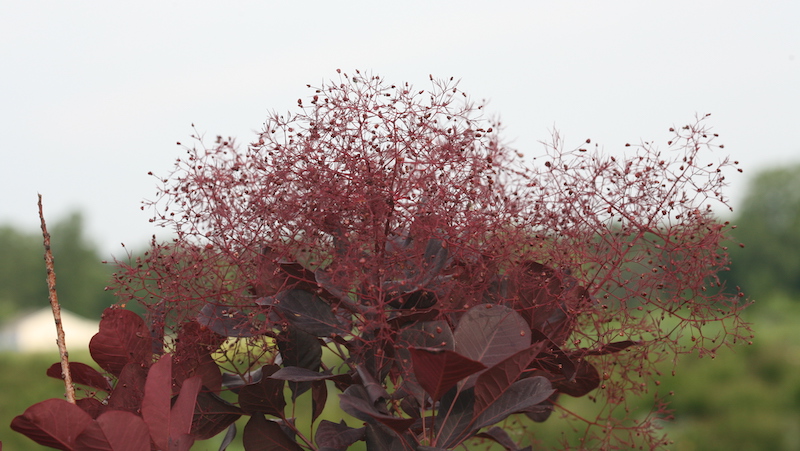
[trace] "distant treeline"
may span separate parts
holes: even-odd
[[[98,318],[104,309],[115,302],[111,291],[105,291],[114,270],[114,265],[101,263],[106,258],[101,255],[96,245],[84,235],[84,220],[81,213],[75,212],[63,219],[48,226],[55,263],[59,301],[65,309],[90,318]],[[43,257],[44,251],[41,230],[19,230],[13,227],[0,225],[0,322],[17,314],[49,306],[45,267]]]

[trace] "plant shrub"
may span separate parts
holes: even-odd
[[[123,449],[187,449],[195,438],[208,438],[228,428],[240,415],[250,415],[243,437],[246,450],[342,450],[362,439],[369,450],[448,450],[474,440],[492,440],[507,449],[519,450],[518,431],[496,426],[511,415],[525,415],[533,422],[517,423],[531,442],[554,410],[585,425],[582,440],[564,447],[657,448],[666,445],[654,422],[668,413],[659,401],[647,418],[632,417],[626,408],[629,397],[645,393],[649,383],[659,377],[655,364],[687,352],[711,353],[751,335],[739,316],[743,297],[726,295],[716,274],[728,264],[723,242],[729,227],[713,218],[712,204],[726,204],[721,191],[731,162],[711,156],[716,136],[705,129],[703,120],[670,130],[672,137],[663,151],[650,142],[631,146],[626,157],[609,156],[590,144],[566,151],[557,135],[531,166],[500,140],[500,124],[486,119],[454,82],[431,79],[432,89],[420,90],[357,71],[312,90],[311,96],[298,100],[298,114],[272,114],[254,143],[243,147],[219,136],[209,148],[198,135],[171,175],[161,178],[152,221],[175,232],[174,241],[154,244],[142,258],[121,265],[114,282],[121,304],[142,303],[148,312],[144,319],[117,307],[106,311],[91,353],[108,378],[76,365],[77,381],[95,389],[75,407],[54,399],[33,406],[11,426],[42,443],[74,450],[93,440],[127,443]],[[585,418],[559,407],[562,397],[586,397],[599,406],[596,418]],[[293,419],[298,396],[310,392],[311,419]],[[343,413],[338,423],[320,419],[323,407],[337,402]],[[125,421],[136,427],[136,441],[118,438],[114,428]],[[722,332],[707,336],[705,325],[722,322]],[[41,412],[58,410],[71,419],[43,417]],[[677,342],[686,333],[693,338],[688,349]],[[224,401],[223,390],[237,402]]]

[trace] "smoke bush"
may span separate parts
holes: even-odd
[[[356,71],[316,88],[298,102],[297,114],[272,114],[255,141],[244,147],[220,136],[208,147],[199,135],[160,186],[157,198],[147,203],[155,213],[153,221],[176,233],[171,243],[156,243],[139,261],[122,265],[115,278],[120,303],[143,303],[156,354],[187,355],[185,349],[203,349],[189,356],[198,361],[212,358],[224,372],[222,386],[238,391],[238,413],[252,415],[244,434],[245,446],[256,448],[265,440],[284,449],[343,449],[360,439],[373,449],[449,449],[472,439],[494,440],[508,449],[517,449],[506,428],[489,428],[515,412],[534,420],[515,423],[533,441],[553,411],[585,425],[582,440],[564,447],[657,448],[667,444],[653,421],[669,413],[657,401],[649,417],[631,417],[627,400],[647,392],[659,375],[655,365],[684,353],[712,354],[751,335],[741,318],[742,294],[730,296],[716,276],[728,263],[723,243],[729,226],[716,220],[711,209],[727,203],[721,192],[732,163],[716,156],[715,134],[705,130],[704,119],[673,129],[665,150],[652,143],[630,145],[624,157],[609,156],[587,139],[584,146],[568,151],[557,134],[541,156],[527,162],[500,139],[500,124],[486,118],[452,80],[431,80],[431,89],[422,90]],[[316,430],[302,428],[284,409],[283,382],[292,390],[291,402],[311,390],[314,423],[319,419],[331,383],[340,391],[339,406],[365,428],[322,420]],[[587,397],[597,404],[597,417],[588,418],[562,408],[564,396]]]

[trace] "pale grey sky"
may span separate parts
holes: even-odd
[[[620,152],[625,142],[666,141],[668,127],[691,122],[696,114],[712,113],[710,121],[729,154],[740,162],[746,173],[732,178],[729,193],[735,204],[756,170],[800,161],[800,147],[795,136],[800,127],[800,2],[794,1],[521,1],[438,1],[358,2],[178,1],[162,2],[8,1],[0,7],[0,132],[3,136],[0,169],[0,223],[37,227],[36,193],[44,194],[46,215],[52,223],[74,208],[86,212],[90,233],[104,251],[120,254],[119,242],[138,247],[155,231],[139,202],[155,193],[155,182],[146,172],[166,174],[181,151],[174,142],[188,140],[193,123],[210,137],[220,134],[249,142],[270,110],[291,110],[308,92],[305,87],[336,76],[335,69],[372,71],[394,82],[410,81],[420,88],[428,87],[428,76],[461,78],[461,87],[477,99],[489,99],[488,112],[500,115],[506,126],[506,138],[529,156],[537,155],[555,127],[572,148],[590,137],[608,152]]]

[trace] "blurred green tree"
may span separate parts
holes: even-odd
[[[114,295],[105,289],[113,271],[113,266],[103,264],[98,247],[85,236],[83,215],[79,212],[73,212],[56,223],[50,229],[57,281],[59,300],[65,309],[87,317],[98,318],[104,308],[114,303]],[[36,231],[26,232],[7,225],[0,227],[0,320],[23,310],[34,310],[48,305],[48,298],[41,232]]]
[[[730,255],[732,260],[731,271],[725,276],[730,286],[740,286],[747,295],[762,299],[777,295],[800,299],[800,164],[762,171],[751,182],[747,194],[736,218],[733,222],[738,227],[731,233],[738,242],[730,247]],[[744,247],[738,246],[739,241]]]

